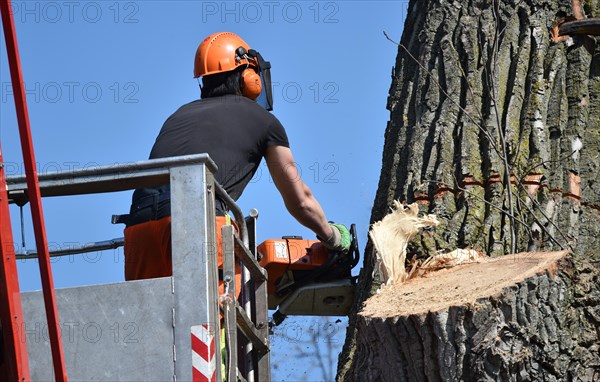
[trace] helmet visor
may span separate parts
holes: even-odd
[[[272,87],[270,70],[271,66],[270,62],[264,60],[262,56],[256,51],[251,49],[249,53],[251,57],[255,57],[256,61],[258,64],[258,71],[260,75],[262,83],[262,90],[259,96],[257,97],[256,102],[264,108],[269,111],[273,111],[273,104]]]
[[[270,71],[271,70],[267,69],[260,72],[260,75],[262,83],[262,90],[259,96],[257,97],[256,102],[261,106],[267,110],[272,112],[273,108],[272,90],[270,76]]]

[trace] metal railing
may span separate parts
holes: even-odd
[[[173,376],[181,380],[192,380],[192,356],[190,348],[190,327],[201,324],[211,328],[215,343],[219,343],[220,334],[218,321],[219,301],[216,254],[209,244],[215,242],[215,209],[214,204],[215,194],[225,201],[233,214],[239,229],[240,238],[235,235],[232,226],[223,226],[223,275],[231,296],[236,296],[235,291],[239,286],[235,285],[235,258],[242,262],[249,276],[245,282],[249,288],[245,298],[255,306],[243,308],[234,298],[223,297],[224,321],[228,342],[237,342],[238,330],[252,347],[252,351],[246,365],[238,365],[238,360],[246,357],[238,357],[237,345],[228,347],[227,380],[270,381],[266,272],[255,260],[255,226],[257,213],[252,212],[247,224],[240,208],[214,180],[215,165],[207,154],[192,155],[62,172],[47,173],[39,176],[40,189],[42,197],[103,193],[169,184],[171,188],[171,216],[173,269],[172,284],[174,298],[173,307]],[[124,245],[123,237],[50,252],[52,256],[61,256],[115,248]],[[24,175],[7,178],[9,202],[24,205],[27,201],[27,187]],[[215,372],[219,381],[221,357],[215,356]],[[22,258],[36,258],[36,251],[27,251],[17,257]],[[72,378],[88,375],[70,373]],[[194,227],[194,235],[189,235],[189,227]],[[126,294],[128,283],[122,283]],[[186,256],[196,252],[199,256]],[[216,345],[216,355],[221,353]]]
[[[227,381],[243,380],[239,377],[242,373],[247,376],[254,375],[258,381],[270,381],[269,338],[267,295],[267,273],[257,262],[254,255],[235,234],[233,226],[222,226],[223,255],[223,276],[226,292],[223,299],[224,320],[229,358],[227,364]],[[250,274],[250,300],[255,305],[248,315],[247,309],[243,309],[235,298],[237,294],[237,285],[235,285],[235,258],[241,261]],[[239,367],[244,365],[240,365],[238,354],[237,335],[238,328],[252,348],[251,357],[246,364],[250,366],[246,373],[240,372]]]

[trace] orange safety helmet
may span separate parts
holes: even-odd
[[[217,32],[204,39],[197,49],[194,64],[194,78],[226,72],[234,70],[241,66],[248,67],[242,72],[243,90],[243,95],[253,100],[259,96],[262,90],[262,81],[259,74],[260,68],[256,55],[249,55],[250,49],[249,45],[237,35],[231,32]]]

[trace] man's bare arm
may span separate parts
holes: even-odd
[[[282,196],[288,212],[300,223],[314,232],[321,238],[325,240],[331,237],[333,233],[332,229],[329,225],[324,213],[322,209],[309,188],[301,179],[295,164],[291,150],[283,146],[270,146],[267,150],[266,161],[271,175],[277,188]]]

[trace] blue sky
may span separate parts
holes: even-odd
[[[383,30],[399,41],[407,8],[406,1],[109,1],[14,1],[14,11],[39,173],[145,160],[165,119],[180,106],[199,97],[198,85],[192,74],[194,52],[203,38],[216,31],[233,31],[272,63],[275,113],[285,127],[302,177],[320,202],[329,220],[358,226],[360,243],[364,248],[371,209],[380,173],[384,133],[389,114],[385,107],[397,48],[383,37]],[[111,214],[128,212],[131,192],[123,193],[43,199],[43,204],[49,243],[52,248],[122,236],[122,225],[110,225]],[[314,239],[314,234],[301,226],[288,214],[263,162],[261,168],[239,202],[245,212],[254,207],[260,212],[258,241],[292,234]],[[122,250],[55,259],[53,266],[55,286],[62,287],[123,281],[123,259]],[[7,175],[23,174],[23,169],[3,37],[0,52],[0,137]],[[22,290],[40,289],[38,264],[34,261],[20,261],[19,278]],[[25,208],[26,240],[28,249],[35,248],[29,211]],[[11,217],[16,241],[20,242],[18,208],[11,206]],[[299,375],[314,377],[298,369]]]

